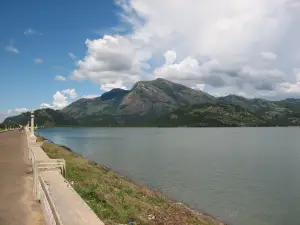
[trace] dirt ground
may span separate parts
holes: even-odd
[[[28,158],[27,143],[25,134],[22,134],[17,131],[11,131],[4,133],[0,133],[0,225],[44,225],[44,221],[40,204],[33,200],[32,184],[33,183],[32,176],[32,170]]]

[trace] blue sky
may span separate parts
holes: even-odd
[[[283,99],[289,97],[300,98],[300,32],[298,28],[300,21],[300,4],[299,0],[210,0],[208,5],[206,1],[192,0],[65,0],[32,0],[28,1],[18,0],[1,0],[0,5],[0,120],[27,110],[49,107],[55,109],[60,109],[82,97],[90,98],[115,88],[131,88],[134,83],[140,80],[149,80],[161,77],[196,89],[203,90],[215,96],[235,94],[250,98]]]
[[[98,86],[88,82],[79,82],[75,81],[59,82],[54,79],[56,75],[67,76],[75,68],[74,64],[76,59],[83,57],[86,51],[85,40],[88,38],[94,39],[100,36],[99,32],[108,32],[110,28],[119,24],[118,9],[112,0],[89,0],[88,2],[83,0],[66,0],[62,1],[58,0],[45,1],[35,0],[26,1],[18,0],[2,0],[0,3],[0,31],[0,81],[1,85],[0,94],[0,112],[5,112],[10,109],[21,108],[36,108],[43,102],[53,102],[52,95],[58,90],[75,88],[78,96],[82,96],[90,94],[100,94],[101,92]],[[14,47],[19,53],[6,51],[6,47]],[[75,61],[68,56],[69,52],[76,56]],[[40,59],[43,61],[36,64],[35,59]],[[26,30],[29,34],[25,35]]]

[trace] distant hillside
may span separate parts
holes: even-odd
[[[230,104],[237,105],[250,111],[264,118],[270,125],[274,126],[278,125],[279,126],[300,126],[300,99],[287,99],[279,101],[270,101],[263,99],[256,98],[254,99],[249,99],[242,97],[234,95],[229,95],[227,96],[218,98],[218,102],[224,104]]]
[[[280,101],[270,101],[262,99],[249,99],[239,96],[233,95],[217,98],[199,90],[194,90],[183,85],[160,78],[152,81],[139,81],[133,86],[131,90],[115,89],[105,93],[101,96],[93,99],[80,99],[61,110],[43,109],[35,112],[38,125],[51,126],[133,126],[150,126],[153,121],[162,123],[163,117],[168,125],[172,122],[181,126],[184,120],[191,121],[197,117],[190,117],[189,109],[193,115],[195,110],[200,110],[196,123],[199,124],[199,119],[203,119],[203,126],[245,126],[265,125],[272,126],[300,126],[300,99],[287,99]],[[29,113],[25,113],[18,116],[7,118],[5,124],[12,122],[23,124],[27,123],[30,117]],[[180,112],[182,110],[178,120],[173,119],[169,121],[170,116]],[[223,122],[221,116],[225,116]],[[246,111],[237,111],[241,109]],[[200,108],[202,104],[204,108]]]
[[[39,109],[34,112],[35,116],[35,122],[36,124],[41,126],[42,125],[47,127],[60,126],[69,126],[78,125],[78,123],[74,118],[67,114],[57,110],[49,109]],[[3,124],[9,124],[14,123],[22,125],[26,125],[30,119],[30,112],[26,112],[14,117],[9,117],[4,120]]]
[[[242,107],[234,105],[212,104],[204,104],[202,105],[198,105],[186,106],[179,109],[167,115],[161,117],[151,122],[151,126],[174,127],[182,126],[193,127],[241,127],[266,126],[269,124],[266,120],[259,116]]]
[[[215,102],[216,98],[204,92],[195,90],[163,79],[157,79],[152,81],[140,81],[136,83],[130,91],[119,89],[114,89],[104,94],[100,97],[92,99],[81,99],[71,104],[62,110],[62,112],[66,113],[77,119],[80,124],[89,124],[94,121],[98,124],[102,124],[103,118],[114,117],[121,123],[127,123],[126,119],[129,120],[133,119],[139,121],[157,117],[168,113],[184,105],[198,104]]]

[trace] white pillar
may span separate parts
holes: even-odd
[[[31,131],[33,135],[34,133],[34,111],[32,111],[31,114]]]

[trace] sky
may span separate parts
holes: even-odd
[[[260,97],[272,100],[300,97],[300,0],[163,0],[63,0],[49,0],[45,1],[35,0],[26,1],[20,0],[1,0],[0,8],[0,121],[6,117],[30,110],[49,107],[55,109],[60,109],[80,98],[93,98],[113,88],[130,89],[134,83],[140,80],[150,80],[160,77],[197,89],[202,90],[216,96],[235,94],[250,98]]]

